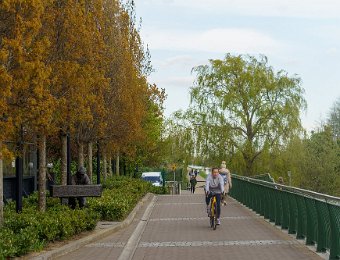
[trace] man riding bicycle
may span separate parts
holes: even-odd
[[[223,177],[219,174],[219,168],[212,168],[212,173],[207,176],[205,188],[206,194],[206,199],[207,211],[209,214],[209,204],[210,200],[213,195],[216,196],[217,208],[217,225],[220,225],[221,197],[221,195],[224,191],[224,181]]]

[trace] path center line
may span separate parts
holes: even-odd
[[[253,246],[276,245],[290,245],[297,244],[298,242],[291,240],[239,240],[237,241],[177,241],[155,242],[141,242],[138,247],[142,248],[169,247],[194,247],[209,246],[207,247],[214,246]]]

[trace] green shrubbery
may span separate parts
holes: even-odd
[[[146,193],[151,192],[159,194],[164,194],[167,190],[162,187],[153,187],[150,183],[137,179],[132,179],[125,177],[115,177],[107,180],[103,185],[104,190],[101,198],[88,198],[88,203],[86,208],[73,210],[66,206],[60,204],[60,200],[48,197],[47,200],[47,210],[43,213],[37,212],[38,199],[36,193],[23,200],[23,212],[20,214],[15,213],[15,206],[13,202],[5,206],[5,220],[4,227],[0,229],[0,259],[10,257],[23,255],[31,251],[40,251],[48,242],[67,239],[84,231],[94,229],[98,220],[119,221],[123,220],[130,212],[136,204]]]
[[[157,194],[164,194],[168,193],[166,188],[152,186],[151,183],[138,179],[132,179],[124,177],[116,177],[107,180],[103,185],[104,191],[101,198],[93,199],[93,198],[88,200],[88,206],[95,211],[99,213],[102,220],[113,221],[119,221],[125,218],[133,208],[136,204],[145,194],[149,192]]]
[[[47,211],[43,213],[39,213],[36,208],[36,204],[29,204],[30,197],[29,199],[25,200],[25,206],[21,214],[16,214],[13,208],[13,203],[5,207],[5,220],[4,227],[0,231],[0,258],[11,256],[19,256],[31,251],[41,250],[48,242],[58,240],[63,240],[68,238],[83,231],[91,230],[95,227],[99,217],[98,213],[90,209],[78,210],[72,210],[66,206],[55,204],[47,209]],[[48,198],[50,206],[52,203]]]

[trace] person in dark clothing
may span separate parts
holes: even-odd
[[[198,170],[196,168],[194,172],[195,177],[197,177],[198,173]]]
[[[197,183],[196,177],[194,176],[192,176],[190,180],[191,192],[192,193],[194,194],[195,190],[195,187]]]
[[[86,173],[86,168],[82,166],[80,166],[76,174],[72,176],[72,185],[86,185],[90,184],[90,180],[87,174]],[[84,197],[79,197],[75,198],[69,198],[69,204],[73,210],[74,209],[76,208],[76,202],[78,199],[79,207],[82,208],[85,206],[86,202],[86,198]]]

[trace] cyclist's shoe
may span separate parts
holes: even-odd
[[[217,222],[217,223],[215,224],[220,225],[220,219],[218,217]]]

